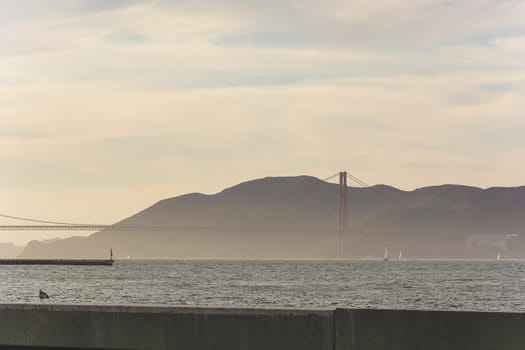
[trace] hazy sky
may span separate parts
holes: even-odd
[[[196,191],[211,193],[244,180],[271,175],[308,174],[324,178],[344,168],[371,184],[386,183],[405,189],[444,183],[463,183],[482,187],[525,185],[525,1],[307,0],[183,0],[179,1],[71,0],[1,0],[0,5],[0,213],[56,220],[110,223],[142,209],[159,199]],[[33,237],[33,233],[3,234],[0,240],[21,242]]]

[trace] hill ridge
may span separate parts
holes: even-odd
[[[213,194],[192,193],[163,199],[135,214],[116,223],[114,228],[109,228],[85,238],[71,238],[49,243],[31,242],[21,254],[25,257],[96,257],[106,253],[109,247],[113,247],[117,255],[140,257],[197,258],[204,256],[211,258],[335,258],[338,230],[338,185],[305,175],[300,176],[268,177],[246,181]],[[362,256],[381,255],[385,248],[402,249],[405,256],[423,258],[488,258],[500,251],[509,257],[525,257],[525,219],[523,213],[525,206],[525,186],[513,187],[498,187],[483,189],[471,186],[449,184],[430,186],[407,191],[381,184],[365,188],[353,187],[348,188],[348,231],[344,234],[346,256]],[[120,226],[162,226],[170,229],[152,232],[136,230],[127,232],[116,229]],[[508,235],[514,235],[511,242]]]

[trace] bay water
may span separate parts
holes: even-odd
[[[54,303],[143,304],[195,305],[204,306],[328,307],[446,310],[504,311],[525,311],[525,261],[366,261],[360,260],[338,261],[237,261],[191,260],[117,260],[113,267],[95,266],[36,266],[6,265],[0,266],[0,302],[39,302],[38,293],[39,289],[46,291]]]

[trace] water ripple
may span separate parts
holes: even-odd
[[[38,290],[43,289],[49,293],[53,302],[103,303],[116,304],[120,303],[190,305],[321,307],[388,308],[497,311],[525,311],[525,262],[466,262],[394,261],[386,263],[375,261],[344,261],[338,262],[304,261],[117,261],[113,267],[81,266],[0,266],[0,302],[38,302]]]

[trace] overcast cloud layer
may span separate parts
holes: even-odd
[[[344,168],[371,184],[386,183],[405,189],[444,183],[463,183],[482,187],[523,185],[525,168],[525,1],[364,1],[314,0],[245,1],[227,0],[201,1],[155,1],[8,0],[0,2],[0,213],[57,220],[110,223],[150,205],[159,199],[194,191],[213,192],[241,181],[262,176],[307,174],[324,177]],[[27,234],[0,239],[21,242],[30,238]]]

